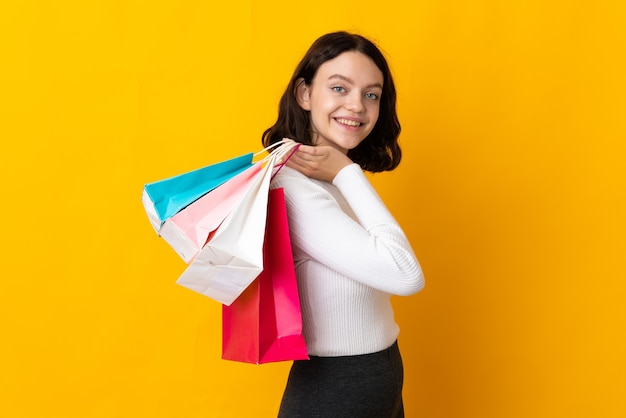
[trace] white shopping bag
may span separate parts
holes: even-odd
[[[237,206],[233,208],[214,234],[179,278],[176,283],[209,297],[225,305],[230,305],[254,280],[263,271],[263,247],[266,225],[270,181],[276,164],[295,147],[295,143],[289,143],[272,152],[266,164],[261,168],[262,173],[248,190]]]

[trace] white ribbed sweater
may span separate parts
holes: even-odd
[[[418,292],[425,285],[421,268],[405,235],[357,164],[351,164],[340,171],[331,183],[311,179],[295,170],[285,167],[273,178],[271,188],[284,188],[295,265],[299,288],[303,320],[303,330],[309,354],[319,356],[339,356],[372,353],[388,348],[398,337],[399,328],[395,321],[390,299],[392,295],[408,295]]]

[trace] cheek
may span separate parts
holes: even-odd
[[[324,101],[318,101],[315,106],[311,107],[310,116],[311,120],[316,120],[320,122],[328,120],[331,116],[333,114],[337,111],[338,107],[334,102],[330,100]]]
[[[380,113],[380,107],[377,103],[375,106],[374,104],[370,110],[371,120],[373,123],[374,124],[376,123],[379,117]]]

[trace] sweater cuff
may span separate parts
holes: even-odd
[[[340,170],[336,175],[332,181],[332,184],[341,189],[341,185],[349,181],[350,178],[355,175],[365,178],[363,171],[360,166],[356,163],[352,163],[345,167]]]

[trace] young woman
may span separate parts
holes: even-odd
[[[424,286],[421,268],[404,233],[368,181],[363,171],[378,172],[394,169],[400,163],[401,153],[397,140],[401,129],[396,112],[396,92],[388,64],[380,51],[372,42],[357,34],[337,32],[325,35],[315,41],[299,64],[280,102],[278,121],[263,134],[263,144],[267,146],[284,138],[291,138],[302,144],[272,181],[272,188],[284,188],[303,317],[303,330],[311,360],[294,361],[280,407],[279,417],[379,418],[404,416],[402,400],[403,368],[397,341],[399,331],[390,300],[391,295],[412,295]]]

